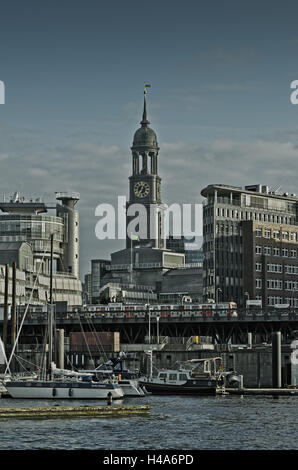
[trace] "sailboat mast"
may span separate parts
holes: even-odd
[[[50,257],[51,255],[50,262],[50,303],[52,306],[53,296],[53,240],[54,234],[51,234],[51,248]]]
[[[53,358],[53,240],[54,234],[51,234],[51,247],[50,268],[50,302],[48,315],[49,317],[49,362],[48,367],[51,374],[51,365]]]

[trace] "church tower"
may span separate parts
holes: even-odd
[[[164,247],[163,230],[163,207],[161,201],[161,179],[158,174],[158,155],[159,149],[155,132],[149,126],[150,123],[147,116],[146,91],[146,87],[144,90],[144,100],[142,121],[140,122],[141,126],[134,134],[133,144],[131,148],[132,154],[132,174],[129,178],[129,201],[127,204],[127,236],[126,247],[137,246],[163,249]],[[136,236],[140,237],[136,242]]]

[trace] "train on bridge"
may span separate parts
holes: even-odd
[[[189,317],[193,316],[200,317],[212,317],[216,315],[220,317],[238,317],[237,304],[233,302],[224,303],[194,304],[187,304],[181,305],[177,304],[165,305],[158,304],[130,305],[119,303],[112,303],[105,305],[88,305],[68,307],[66,312],[67,318],[74,318],[79,315],[85,316],[93,318],[97,317],[114,318],[143,318],[147,317],[149,312],[151,317]],[[27,310],[27,316],[29,317],[33,315],[47,313],[47,306],[30,306]],[[19,306],[19,313],[25,313],[27,307]]]
[[[127,305],[119,303],[111,303],[106,306],[102,305],[87,305],[83,306],[81,311],[98,314],[105,317],[114,316],[115,312],[120,317],[124,318],[145,317],[150,311],[150,316],[155,317],[197,316],[206,317],[211,317],[216,314],[225,317],[238,317],[237,304],[233,302],[224,303],[194,304],[179,304],[163,305],[159,304],[132,305]]]
[[[138,319],[147,318],[149,313],[151,318],[187,318],[232,319],[241,319],[244,317],[265,317],[269,318],[274,316],[292,318],[298,318],[298,313],[287,304],[280,304],[264,309],[255,307],[251,307],[244,310],[239,310],[235,302],[194,304],[196,303],[178,304],[141,304],[133,305],[118,303],[114,302],[106,305],[100,304],[96,305],[68,306],[67,311],[61,312],[56,312],[57,316],[67,319],[84,318],[101,318]],[[47,311],[47,306],[31,306],[28,308],[25,306],[18,306],[19,314],[23,314],[27,309],[27,318],[42,317]]]

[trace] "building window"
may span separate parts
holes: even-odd
[[[271,236],[271,230],[267,229],[265,229],[264,234],[265,239],[266,238],[270,238]]]
[[[265,246],[264,249],[264,254],[268,256],[269,255],[271,255],[271,247]]]
[[[262,279],[260,278],[256,278],[256,287],[257,289],[261,289],[262,287]]]
[[[261,272],[262,268],[262,264],[260,263],[256,263],[255,265],[255,269],[257,272]]]
[[[256,237],[262,237],[262,229],[256,229]]]
[[[267,288],[269,289],[278,290],[282,290],[282,282],[281,280],[273,279],[268,279],[267,282]]]
[[[276,239],[280,239],[280,232],[275,230],[274,232],[273,230],[273,238]]]
[[[262,247],[260,246],[256,246],[255,249],[255,253],[258,254],[262,254]]]
[[[282,234],[282,239],[285,240],[289,240],[289,232],[285,231],[283,231]]]
[[[280,249],[278,248],[273,248],[273,256],[280,256]]]
[[[272,264],[268,263],[267,266],[268,273],[269,272],[283,273],[282,272],[282,265],[280,264]]]
[[[285,299],[285,303],[296,308],[298,307],[298,298],[290,297],[286,297]]]
[[[296,291],[297,289],[298,284],[297,281],[285,281],[285,290],[292,291]]]
[[[267,298],[267,302],[270,307],[270,305],[272,306],[277,304],[281,304],[283,303],[283,299],[282,297],[270,296]]]
[[[296,232],[292,232],[291,235],[291,241],[292,241],[296,242],[297,240],[297,233]]]
[[[284,257],[288,257],[288,249],[287,248],[283,248],[282,251],[282,256]]]
[[[297,275],[298,273],[298,266],[294,265],[286,265],[285,268],[285,273],[288,274],[293,274]]]
[[[292,258],[296,258],[297,256],[297,250],[292,249],[291,251],[290,249],[291,255]]]

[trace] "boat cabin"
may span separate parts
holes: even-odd
[[[161,381],[162,382],[171,383],[175,383],[179,382],[183,383],[187,381],[190,377],[190,371],[185,371],[169,370],[165,370],[159,372],[157,379]]]
[[[203,359],[194,359],[178,364],[177,368],[173,369],[168,369],[160,370],[157,377],[158,380],[169,383],[176,382],[184,382],[192,378],[204,377],[204,378],[218,375],[219,370],[219,366],[222,362],[222,358],[218,357],[213,358]]]

